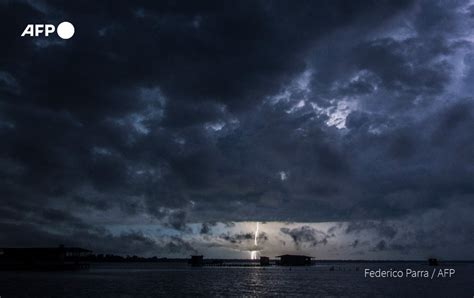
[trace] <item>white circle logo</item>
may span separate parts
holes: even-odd
[[[75,31],[75,29],[73,25],[69,22],[63,22],[59,24],[57,28],[57,33],[61,39],[69,39],[74,35]]]

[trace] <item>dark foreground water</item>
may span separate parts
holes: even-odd
[[[18,272],[0,272],[0,298],[15,297],[116,297],[201,296],[252,296],[367,297],[474,297],[474,264],[446,264],[435,269],[453,268],[456,273],[451,277],[436,277],[432,278],[418,277],[388,278],[364,278],[364,269],[401,270],[405,273],[407,268],[418,270],[429,270],[431,275],[434,267],[413,263],[398,263],[394,264],[380,263],[333,263],[301,268],[269,267],[214,267],[192,268],[182,264],[94,264],[90,270],[74,272],[48,272],[44,273]],[[329,270],[333,265],[335,270]]]

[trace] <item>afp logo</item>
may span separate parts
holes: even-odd
[[[56,31],[59,37],[63,39],[69,39],[75,34],[75,29],[73,25],[69,22],[66,21],[61,23],[56,27],[51,24],[28,24],[21,35],[21,37],[29,36],[30,37],[38,37],[43,36],[47,37],[52,34]]]

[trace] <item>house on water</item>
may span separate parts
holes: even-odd
[[[281,259],[277,261],[277,265],[286,266],[303,266],[312,265],[311,261],[312,257],[308,256],[298,255],[287,255],[289,254],[278,256],[276,257]]]
[[[270,261],[269,257],[263,256],[261,256],[260,259],[260,266],[268,266],[270,265]]]
[[[204,265],[203,255],[192,255],[190,260],[188,262],[191,266],[195,267],[199,267]]]
[[[89,268],[89,264],[83,259],[92,253],[92,251],[77,247],[65,247],[62,245],[57,247],[41,247],[19,248],[0,248],[0,270],[72,270]]]

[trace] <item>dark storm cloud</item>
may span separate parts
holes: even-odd
[[[226,233],[228,234],[224,234],[220,235],[220,239],[221,238],[232,243],[240,243],[243,241],[249,241],[253,239],[254,237],[252,233],[246,233],[232,234]]]
[[[4,2],[3,35],[9,44],[2,56],[2,118],[5,161],[22,170],[6,188],[12,192],[8,197],[21,196],[13,188],[20,184],[29,200],[38,204],[54,197],[93,197],[98,209],[110,208],[110,196],[125,202],[119,203],[133,213],[140,211],[135,203],[130,204],[131,197],[144,196],[144,208],[157,217],[165,217],[170,212],[162,211],[161,207],[179,208],[187,205],[193,197],[218,197],[263,195],[266,191],[257,188],[252,181],[255,177],[251,168],[242,170],[230,157],[227,146],[238,140],[240,132],[229,131],[216,146],[214,139],[198,126],[210,121],[228,121],[230,110],[249,108],[280,89],[282,84],[303,69],[304,54],[313,43],[326,34],[358,18],[376,19],[398,7],[391,5],[374,7],[381,15],[366,15],[365,9],[372,6],[371,2],[358,4],[326,3],[313,7],[309,4],[294,7],[282,2],[271,2],[225,5],[217,2],[173,5],[163,3],[109,4],[85,3],[80,6],[53,1],[46,3]],[[71,41],[39,47],[30,39],[17,37],[26,22],[52,22],[65,17],[69,18],[79,30]],[[331,172],[343,169],[333,150],[323,144],[318,164]],[[181,228],[186,213],[178,211],[169,216],[173,227]],[[285,154],[292,145],[285,143],[278,153]],[[249,152],[245,163],[259,157]],[[242,188],[241,194],[233,194],[235,188]],[[224,185],[219,189],[212,190],[218,184]],[[260,145],[266,147],[271,138]],[[252,137],[244,140],[252,143]]]
[[[280,231],[282,233],[290,236],[294,243],[297,248],[305,245],[316,246],[321,244],[325,245],[328,243],[328,239],[335,236],[332,234],[327,234],[324,232],[313,228],[309,226],[302,226],[302,227],[290,229],[288,228],[281,228]]]
[[[197,254],[198,252],[192,245],[178,237],[171,237],[171,241],[168,242],[164,247],[165,251],[171,253],[180,254],[182,255],[190,253]]]
[[[371,249],[374,251],[382,251],[386,250],[387,246],[387,245],[385,240],[381,240],[375,245],[376,246]]]
[[[363,231],[370,230],[374,230],[381,237],[387,238],[391,239],[395,237],[398,231],[393,227],[383,222],[375,221],[359,221],[357,222],[353,222],[349,223],[345,230],[345,233],[357,233]]]
[[[157,223],[184,232],[189,222],[249,220],[306,221],[348,221],[347,234],[370,230],[385,238],[387,252],[401,232],[384,221],[446,209],[451,204],[474,210],[469,198],[473,196],[474,108],[471,83],[474,73],[471,37],[467,34],[472,26],[472,7],[463,2],[397,1],[327,1],[294,3],[278,1],[173,3],[157,1],[125,2],[2,1],[0,10],[2,45],[0,52],[0,181],[2,231],[12,226],[24,228],[25,239],[37,230],[52,242],[56,232],[78,230],[92,239],[119,239],[102,230],[104,225],[124,222]],[[77,27],[72,40],[19,38],[27,23],[58,23],[67,18]],[[316,230],[281,230],[297,244],[323,242]],[[172,251],[193,251],[175,238],[157,248]],[[155,245],[142,235],[132,233],[140,250],[153,250]],[[210,224],[202,224],[201,234],[209,233]],[[463,233],[473,232],[468,220]],[[229,241],[242,241],[229,234]]]
[[[175,211],[177,212],[172,212],[169,216],[168,222],[169,226],[170,226],[178,230],[184,229],[186,227],[185,222],[186,224],[186,213],[183,211]]]
[[[200,234],[210,234],[212,227],[216,225],[218,223],[212,222],[205,222],[201,224]]]
[[[356,248],[359,244],[361,242],[357,239],[355,240],[354,241],[351,245],[352,248]]]
[[[224,240],[232,244],[244,244],[248,245],[251,244],[253,245],[255,234],[253,233],[242,233],[244,232],[234,233],[229,232],[219,235],[219,238]],[[257,239],[257,240],[260,246],[268,240],[268,235],[264,232],[259,232]]]
[[[50,246],[59,244],[63,244],[67,246],[78,246],[87,247],[98,253],[105,253],[153,255],[167,256],[171,254],[180,256],[192,253],[197,253],[197,251],[191,244],[180,238],[176,237],[169,237],[159,242],[150,238],[142,233],[133,231],[124,233],[117,235],[112,235],[104,230],[91,227],[76,228],[69,230],[67,234],[63,234],[55,232],[49,232],[30,224],[2,224],[6,231],[0,237],[0,241],[8,246]],[[34,235],[34,237],[25,237],[25,235]]]

